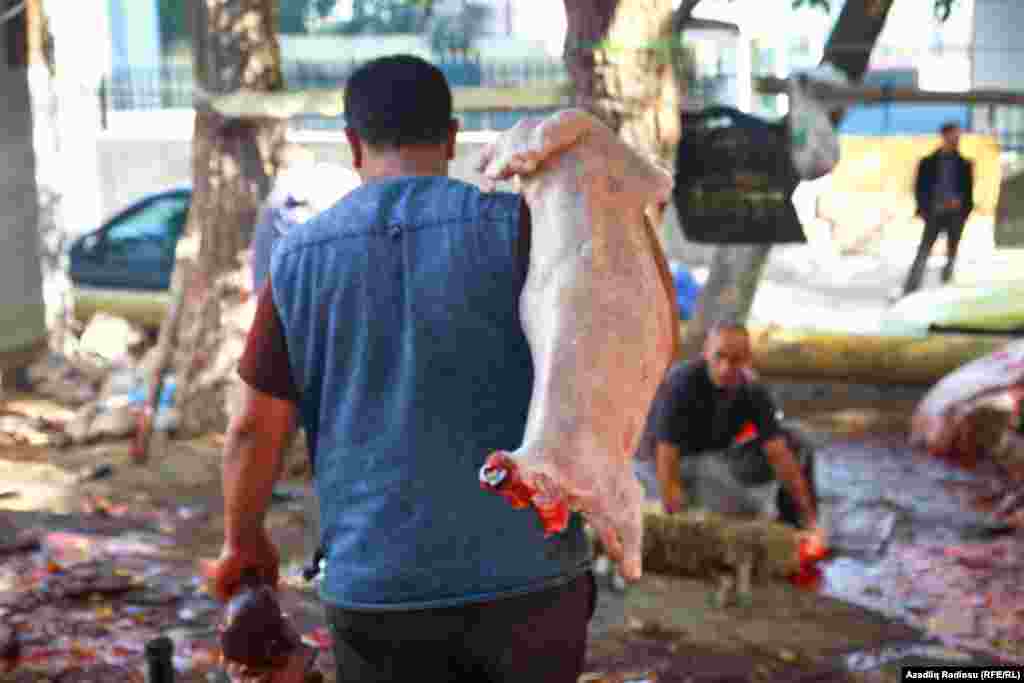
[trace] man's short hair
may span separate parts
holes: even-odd
[[[944,135],[954,130],[958,130],[960,128],[960,124],[955,121],[947,121],[942,124],[940,128],[940,133]]]
[[[418,57],[410,55],[395,55],[372,60],[359,67],[347,81],[344,97],[344,113],[347,125],[369,146],[380,148],[395,148],[407,145],[444,143],[448,138],[452,122],[452,94],[444,74],[435,66]]]

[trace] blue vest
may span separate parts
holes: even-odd
[[[528,593],[570,581],[588,568],[591,554],[578,514],[564,533],[545,540],[535,511],[513,509],[503,498],[479,488],[478,472],[491,450],[516,448],[522,440],[533,381],[532,359],[518,316],[519,295],[524,283],[515,255],[521,198],[509,193],[482,193],[472,185],[444,177],[403,177],[368,183],[282,238],[273,255],[271,277],[275,304],[284,326],[293,377],[301,395],[300,411],[313,458],[326,566],[320,593],[325,602],[349,610],[415,609],[450,606]]]

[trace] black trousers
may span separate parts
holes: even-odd
[[[965,223],[965,216],[959,212],[940,212],[933,215],[926,220],[924,229],[916,256],[910,269],[904,287],[904,296],[920,288],[923,278],[927,261],[935,242],[940,235],[945,234],[947,242],[947,260],[942,272],[941,278],[943,283],[947,283],[951,280]]]
[[[388,681],[449,681],[483,683],[575,683],[582,673],[587,639],[588,626],[596,608],[597,592],[593,574],[589,571],[568,584],[528,595],[459,607],[400,612],[360,612],[327,607],[327,618],[331,628],[339,683],[374,683]]]

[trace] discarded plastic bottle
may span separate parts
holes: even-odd
[[[146,672],[146,683],[174,683],[175,673],[172,660],[173,650],[173,641],[164,635],[147,642],[145,646]]]

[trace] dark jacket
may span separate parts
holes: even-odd
[[[938,165],[941,149],[923,158],[919,163],[915,185],[915,197],[917,205],[917,214],[926,220],[931,217],[934,207],[933,195],[938,178]],[[962,216],[965,220],[974,207],[973,194],[974,177],[972,163],[956,152],[955,156],[957,160],[957,176],[956,180],[957,190],[962,198]]]

